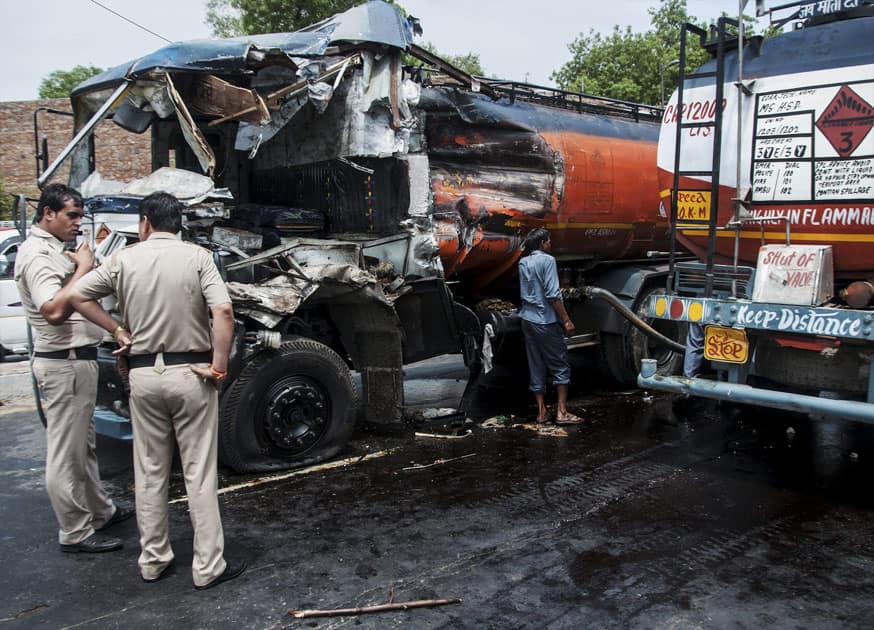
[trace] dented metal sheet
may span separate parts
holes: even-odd
[[[379,292],[371,290],[377,285],[376,278],[371,274],[354,266],[342,264],[326,264],[307,267],[305,277],[298,273],[282,274],[260,283],[227,282],[227,287],[237,313],[247,315],[269,328],[273,328],[287,316],[295,313],[302,304],[312,297],[327,300],[334,299],[364,289],[369,289],[370,299],[376,298],[386,302],[385,296]]]
[[[377,43],[404,50],[414,42],[412,28],[408,21],[396,7],[382,2],[370,2],[358,6],[297,32],[246,36],[226,39],[198,40],[171,44],[138,59],[112,68],[80,84],[72,93],[73,100],[87,93],[117,85],[125,79],[138,79],[156,70],[200,72],[226,75],[247,73],[253,65],[265,65],[265,61],[271,56],[289,60],[295,57],[323,56],[329,45],[336,42],[365,43]]]
[[[311,102],[319,114],[324,112],[350,64],[360,60],[360,55],[356,53],[328,67],[314,78],[304,79],[272,92],[264,98],[270,106],[269,118],[253,124],[242,120],[238,129],[234,149],[242,151],[252,151],[250,158],[254,156],[261,144],[269,140],[280,131],[307,102]],[[229,116],[212,122],[210,126],[235,117]],[[323,81],[333,77],[333,84],[329,85]]]
[[[360,261],[361,251],[360,245],[351,242],[325,239],[293,239],[293,240],[260,253],[247,259],[227,266],[228,271],[240,269],[259,263],[290,256],[300,266],[334,265],[342,265],[357,266]]]
[[[236,150],[251,150],[259,139],[264,142],[253,161],[256,170],[278,166],[290,166],[322,162],[341,157],[379,157],[408,154],[413,141],[410,136],[418,132],[418,118],[402,118],[400,128],[392,128],[391,98],[388,90],[392,84],[391,78],[392,66],[386,55],[385,61],[348,69],[342,83],[337,87],[323,112],[294,103],[289,112],[283,114],[280,122],[275,115],[271,126],[265,129],[255,129],[251,126],[241,126],[235,146]],[[404,101],[404,110],[409,112],[410,106]],[[408,91],[414,98],[417,93]]]
[[[177,116],[184,138],[197,158],[203,171],[211,177],[215,169],[215,156],[209,144],[195,122],[182,98],[176,89],[169,73],[164,75],[167,85],[167,89],[176,108]]]
[[[233,282],[227,282],[228,291],[233,302],[247,308],[270,312],[274,314],[291,314],[295,312],[301,303],[317,289],[317,285],[284,275],[280,275],[264,282],[256,284]]]
[[[355,266],[344,264],[325,264],[321,265],[313,265],[306,267],[306,274],[316,283],[322,283],[329,282],[356,287],[362,287],[376,284],[376,278],[370,273]]]

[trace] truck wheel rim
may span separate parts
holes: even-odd
[[[330,410],[329,401],[322,387],[311,379],[300,376],[290,376],[277,382],[267,391],[265,408],[261,416],[263,423],[263,434],[271,446],[287,454],[304,452],[315,444],[327,428]]]

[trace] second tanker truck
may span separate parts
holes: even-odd
[[[398,427],[403,421],[403,364],[445,353],[462,352],[475,373],[479,366],[485,322],[499,335],[512,333],[517,289],[515,270],[525,235],[532,227],[549,227],[564,287],[572,294],[584,285],[604,300],[568,301],[578,332],[569,345],[593,349],[616,381],[634,383],[641,358],[655,359],[660,374],[674,373],[682,359],[681,348],[656,341],[631,324],[650,296],[664,293],[669,243],[667,217],[660,205],[656,155],[661,109],[523,84],[473,78],[413,44],[411,22],[393,5],[371,1],[300,32],[174,44],[90,79],[72,93],[77,137],[39,177],[42,185],[69,156],[71,184],[86,188],[93,217],[134,210],[140,196],[156,188],[171,189],[188,202],[186,236],[211,248],[228,282],[238,319],[231,371],[221,398],[220,454],[236,470],[266,470],[310,463],[332,456],[347,440],[357,416],[373,424]],[[94,128],[107,116],[128,131],[151,134],[151,177],[99,193],[91,148]],[[98,422],[101,431],[114,432],[127,423],[125,387],[108,360],[104,365]],[[667,321],[653,324],[666,336],[682,342],[686,324]],[[402,54],[411,53],[430,69],[402,67]],[[350,369],[361,372],[360,410]]]
[[[650,299],[646,312],[665,321],[685,322],[701,331],[701,346],[689,346],[709,361],[712,370],[674,378],[660,374],[647,362],[638,382],[645,387],[740,403],[805,412],[835,418],[874,422],[874,236],[874,9],[874,4],[859,0],[836,0],[828,2],[793,2],[775,7],[768,14],[787,31],[770,39],[744,38],[742,47],[729,31],[739,23],[723,17],[714,38],[687,24],[683,45],[704,41],[716,55],[706,66],[685,75],[665,111],[659,146],[659,172],[664,203],[671,207],[673,237],[696,253],[699,261],[674,264],[667,295]]]

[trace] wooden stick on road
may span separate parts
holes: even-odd
[[[303,618],[337,616],[349,616],[397,610],[405,610],[415,608],[431,607],[450,604],[462,603],[462,598],[455,598],[451,599],[427,600],[417,600],[406,602],[399,602],[377,605],[356,608],[325,610],[288,610],[288,614],[292,615],[296,618]]]

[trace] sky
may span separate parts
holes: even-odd
[[[593,30],[607,34],[615,25],[630,26],[637,32],[649,28],[649,8],[660,5],[656,0],[399,0],[408,13],[420,19],[424,31],[420,42],[431,42],[441,54],[478,53],[487,75],[551,86],[550,74],[570,59],[567,46],[580,34]],[[36,100],[41,79],[55,70],[67,70],[79,64],[108,68],[136,58],[163,46],[167,42],[135,26],[89,0],[0,0],[0,22],[5,26],[3,36],[5,60],[0,71],[0,101]],[[205,0],[99,0],[104,5],[171,41],[209,38],[211,29],[205,24]],[[722,12],[737,13],[737,0],[686,0],[691,16],[712,21]]]

